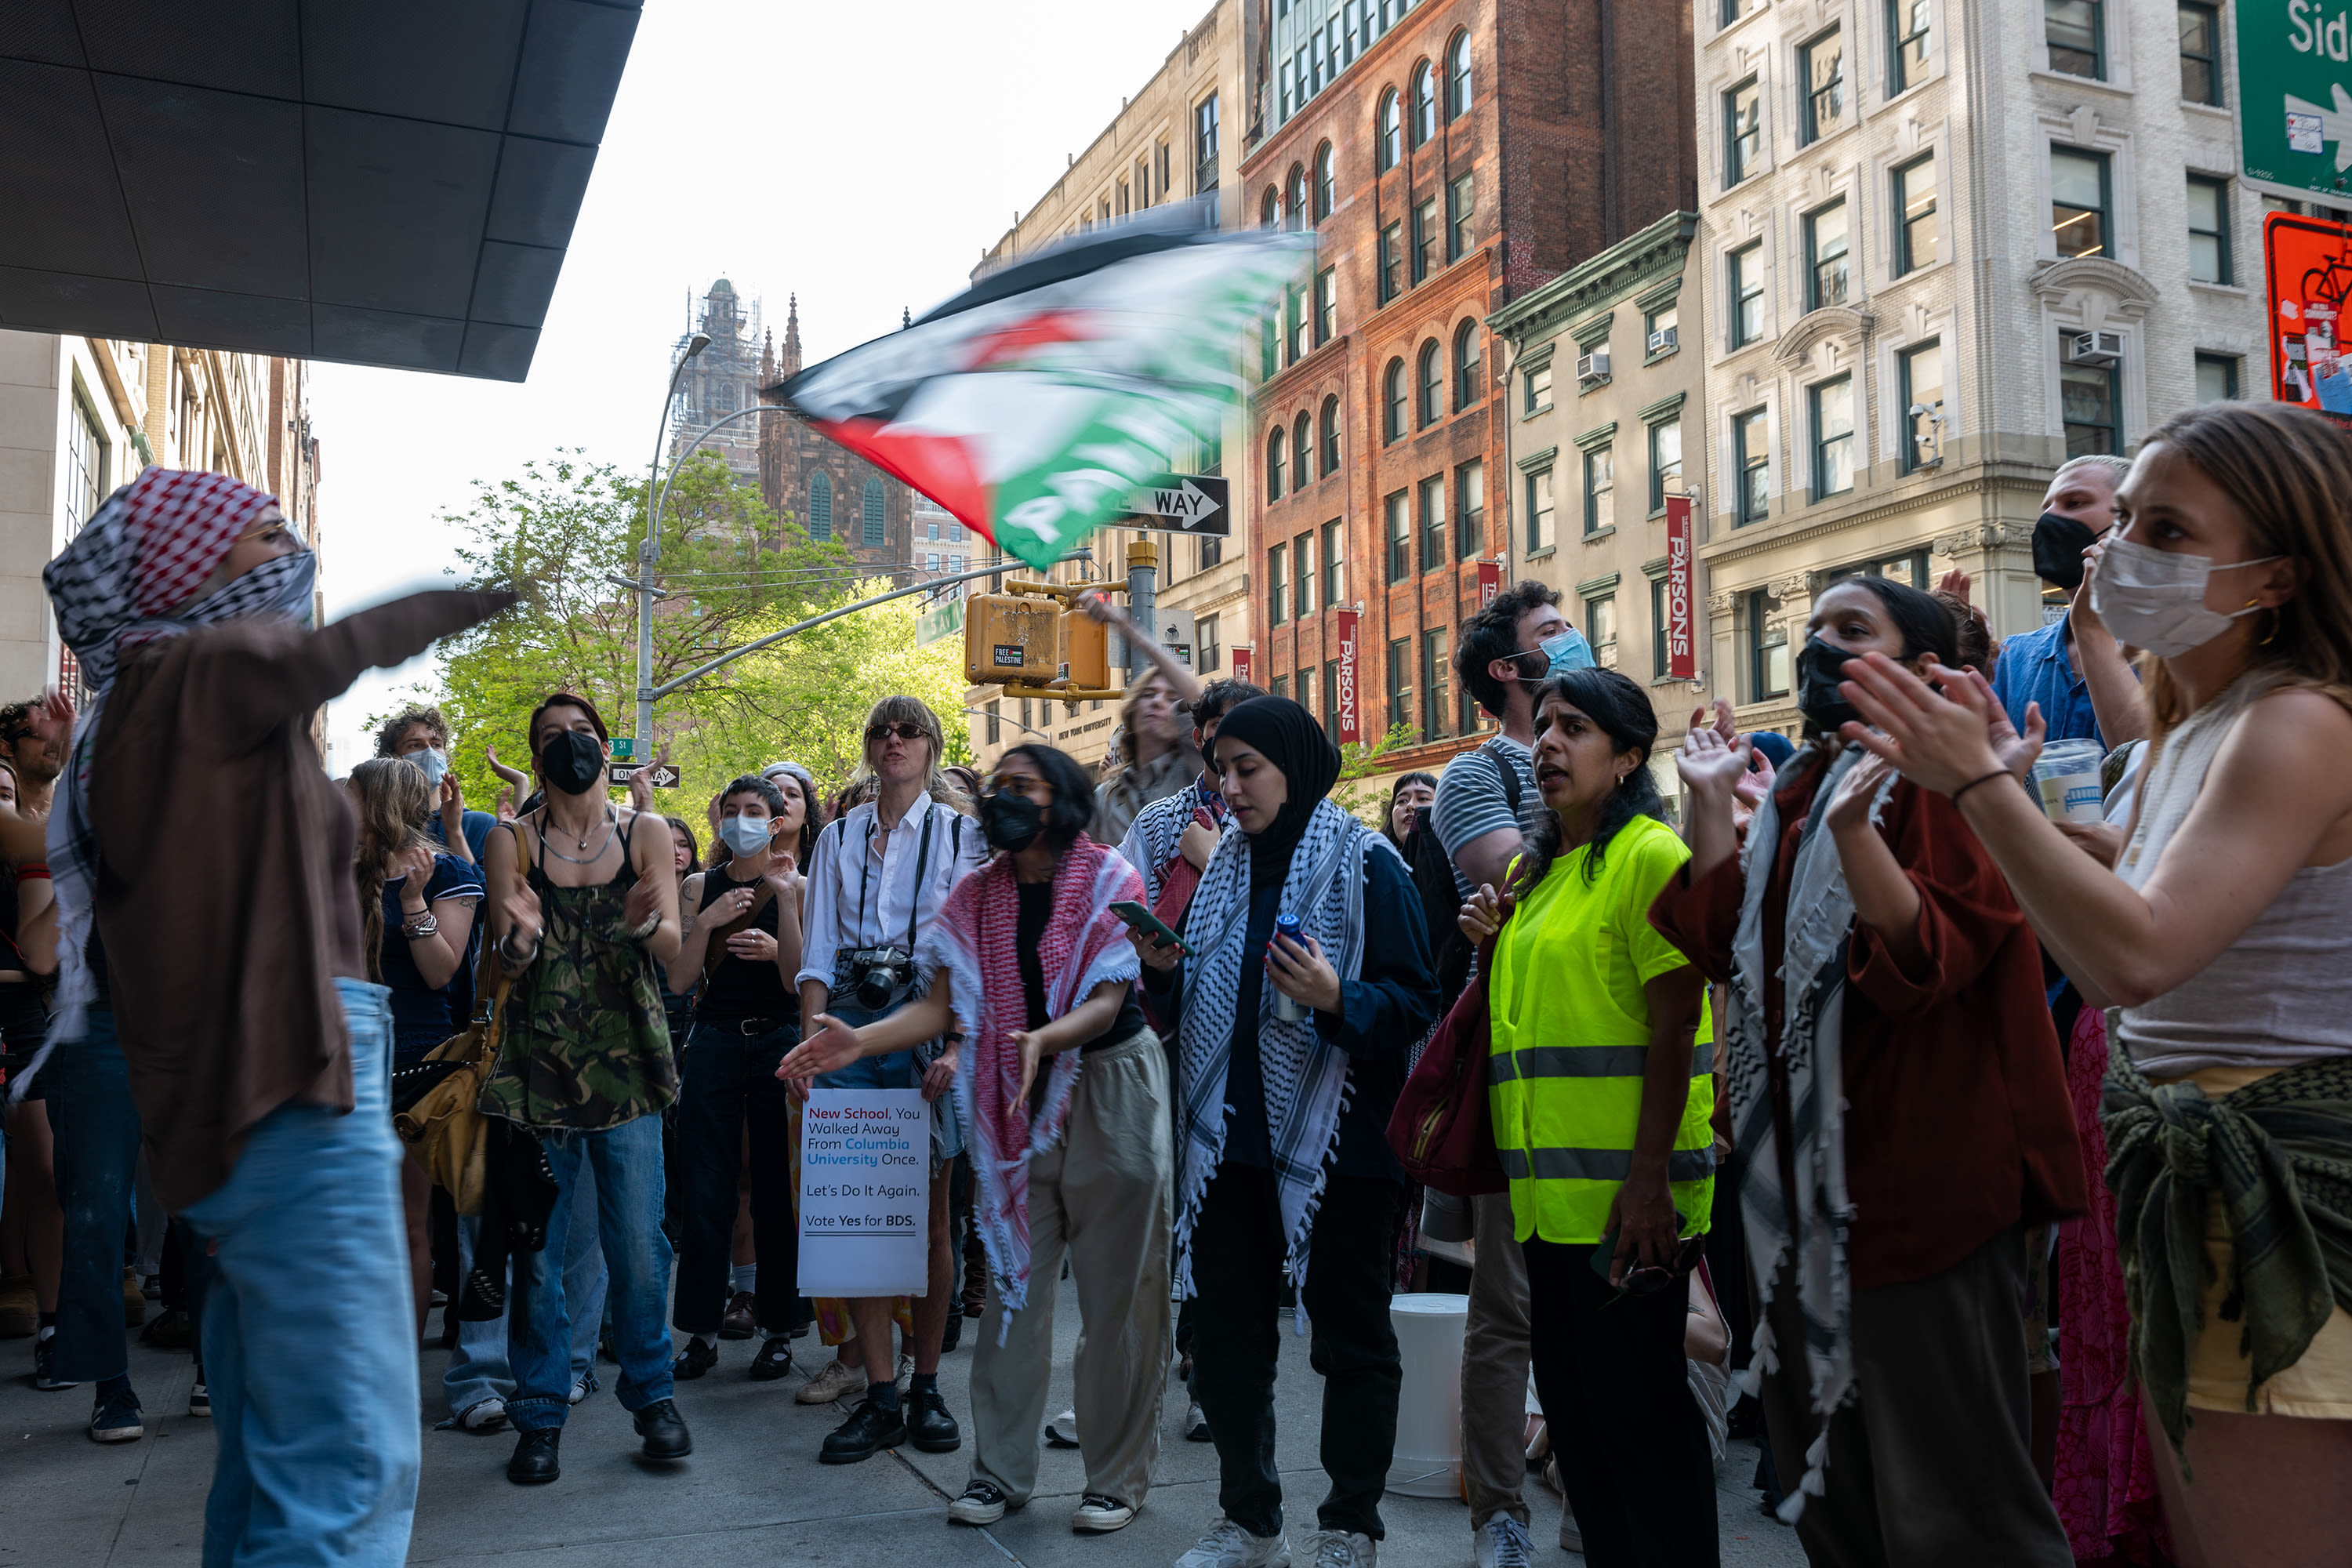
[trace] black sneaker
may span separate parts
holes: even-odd
[[[142,1415],[135,1393],[127,1386],[110,1397],[101,1397],[95,1403],[89,1427],[90,1438],[101,1444],[135,1440],[143,1436]]]
[[[635,1412],[635,1429],[643,1440],[642,1451],[646,1458],[666,1460],[683,1458],[693,1451],[690,1434],[673,1401],[665,1399]]]
[[[521,1432],[507,1468],[507,1476],[510,1482],[520,1485],[549,1483],[559,1479],[558,1451],[562,1427],[549,1427]]]
[[[37,1338],[34,1349],[35,1370],[33,1376],[33,1385],[36,1389],[51,1392],[68,1390],[79,1386],[79,1382],[60,1380],[55,1374],[54,1331]]]
[[[772,1381],[782,1378],[793,1369],[793,1360],[789,1339],[785,1334],[776,1334],[765,1339],[751,1361],[749,1376],[752,1381]]]
[[[701,1377],[717,1364],[719,1358],[715,1343],[708,1344],[698,1336],[689,1336],[685,1349],[674,1361],[672,1371],[674,1380],[690,1380]]]
[[[916,1390],[911,1394],[905,1422],[912,1446],[923,1452],[950,1452],[961,1447],[960,1429],[936,1386]]]
[[[861,1462],[886,1448],[895,1447],[908,1440],[908,1430],[902,1409],[897,1405],[885,1408],[870,1394],[843,1425],[824,1439],[819,1458],[825,1464],[846,1464]]]

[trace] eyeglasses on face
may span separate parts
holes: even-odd
[[[1050,788],[1041,777],[1024,772],[1000,773],[992,773],[982,780],[981,786],[983,797],[1003,793],[1027,799],[1049,795]]]
[[[894,735],[901,741],[910,742],[927,738],[927,733],[921,726],[910,721],[901,721],[895,723],[879,723],[869,726],[866,731],[866,739],[869,743],[881,741]]]

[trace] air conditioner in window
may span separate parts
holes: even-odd
[[[2118,331],[2095,331],[2072,335],[2069,341],[2065,356],[2067,363],[2084,366],[2110,367],[2120,363],[2124,356],[2124,336]]]
[[[1610,375],[1610,353],[1605,347],[1596,349],[1579,356],[1576,364],[1576,375],[1580,382],[1593,380]]]
[[[1647,337],[1647,353],[1654,355],[1678,346],[1678,326],[1669,326],[1651,331]]]

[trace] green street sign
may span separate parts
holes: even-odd
[[[959,597],[946,600],[919,615],[917,624],[917,645],[925,646],[950,637],[961,635],[963,629],[965,601]]]
[[[612,761],[616,762],[628,762],[634,759],[635,752],[635,738],[630,736],[616,736],[612,739]]]
[[[2344,0],[2237,0],[2242,167],[2245,177],[2285,190],[2332,198],[2340,206],[2352,192],[2352,7]]]

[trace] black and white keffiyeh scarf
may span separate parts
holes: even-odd
[[[1806,1342],[1790,1352],[1804,1355],[1818,1428],[1807,1449],[1802,1480],[1789,1486],[1780,1517],[1793,1523],[1809,1496],[1824,1491],[1829,1420],[1856,1392],[1852,1331],[1852,1287],[1846,1239],[1853,1212],[1846,1185],[1843,1083],[1843,1011],[1854,907],[1834,840],[1822,829],[1822,818],[1842,779],[1865,754],[1850,745],[1824,769],[1796,849],[1781,953],[1763,950],[1763,908],[1783,835],[1778,799],[1769,794],[1756,811],[1740,854],[1745,889],[1734,942],[1726,1022],[1734,1141],[1741,1160],[1741,1216],[1751,1268],[1765,1303],[1773,1299],[1784,1263],[1790,1264]],[[1765,980],[1778,966],[1785,987],[1780,1047],[1787,1081],[1796,1193],[1782,1191],[1782,1159],[1769,1087],[1769,1026],[1764,1007]],[[1746,1389],[1758,1393],[1762,1374],[1778,1369],[1780,1354],[1767,1313],[1759,1310]],[[1873,800],[1872,821],[1879,821],[1897,779],[1890,773]]]
[[[1187,914],[1185,931],[1192,954],[1184,961],[1182,1020],[1179,1033],[1179,1079],[1182,1118],[1176,1236],[1179,1296],[1193,1295],[1190,1243],[1201,1204],[1221,1158],[1226,1130],[1226,1085],[1252,892],[1250,840],[1228,832],[1211,858]],[[1322,1039],[1311,1019],[1283,1021],[1272,1012],[1276,991],[1269,982],[1260,988],[1257,1044],[1288,1275],[1303,1288],[1312,1220],[1336,1147],[1339,1121],[1350,1091],[1348,1053]],[[1291,856],[1280,907],[1296,915],[1345,983],[1360,977],[1364,955],[1363,867],[1370,853],[1396,854],[1384,838],[1328,800],[1318,800]]]

